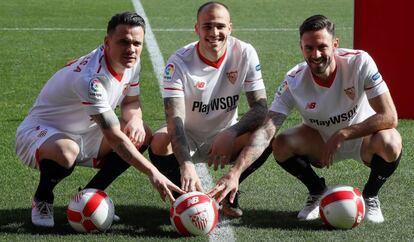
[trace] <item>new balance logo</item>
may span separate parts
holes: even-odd
[[[309,102],[308,104],[307,102],[306,109],[315,109],[316,107],[316,102]]]

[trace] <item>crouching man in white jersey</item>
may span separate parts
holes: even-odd
[[[173,202],[172,190],[183,194],[183,191],[166,178],[141,154],[149,144],[151,137],[151,132],[143,122],[139,99],[139,86],[140,56],[143,46],[145,22],[137,13],[124,12],[113,16],[109,22],[104,43],[90,53],[68,64],[52,76],[42,90],[30,112],[16,131],[16,151],[23,163],[40,171],[40,181],[33,199],[32,212],[32,221],[35,226],[54,227],[53,208],[54,188],[62,179],[70,175],[76,165],[101,168],[85,188],[94,188],[103,190],[131,165],[148,176],[150,181],[160,194],[164,201],[167,195]],[[121,116],[119,120],[114,111],[119,104],[121,108]]]
[[[199,7],[195,29],[200,41],[189,44],[180,49],[169,58],[164,74],[163,87],[163,94],[167,125],[156,132],[153,137],[149,151],[151,161],[157,166],[159,170],[185,191],[204,191],[195,169],[194,163],[207,162],[216,169],[232,162],[248,140],[252,132],[263,123],[267,113],[267,103],[265,88],[262,78],[260,64],[256,51],[251,45],[230,36],[231,28],[230,15],[227,7],[221,3],[215,2],[208,2]],[[242,211],[238,205],[237,199],[231,202],[227,199],[223,202],[223,211],[225,215],[236,217],[242,216]],[[250,109],[237,121],[237,110],[240,100],[241,91],[245,92]],[[270,147],[265,154],[242,175],[241,181],[263,164],[271,152]]]
[[[363,191],[363,195],[366,205],[366,219],[378,224],[384,221],[378,197],[379,189],[398,166],[402,151],[402,140],[396,128],[398,120],[396,110],[386,84],[382,78],[373,59],[364,51],[338,48],[339,42],[335,35],[334,24],[323,15],[315,15],[305,20],[300,28],[300,46],[306,62],[299,64],[289,71],[276,93],[265,124],[253,134],[252,143],[243,150],[239,159],[231,171],[223,177],[208,194],[213,195],[222,192],[219,200],[228,193],[237,191],[237,180],[241,172],[259,155],[272,139],[273,154],[282,168],[299,179],[310,190],[304,209],[299,212],[298,218],[302,220],[311,220],[319,217],[319,201],[326,188],[324,180],[315,173],[310,164],[319,168],[332,166],[333,162],[345,159],[353,159],[362,161],[372,170]],[[303,123],[274,137],[289,113],[294,107],[299,111],[303,119]]]

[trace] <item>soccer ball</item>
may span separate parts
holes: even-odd
[[[107,230],[111,225],[113,220],[114,214],[114,206],[112,201],[108,195],[103,191],[96,189],[90,189],[85,189],[76,194],[71,200],[68,207],[67,212],[67,216],[69,223],[73,229],[79,232],[98,232]]]
[[[339,185],[332,188],[325,192],[320,202],[319,211],[320,209],[320,216],[323,221],[328,227],[342,229],[350,229],[360,224],[364,217],[365,213],[365,204],[362,196],[360,191],[356,188],[349,186]]]
[[[177,232],[181,234],[186,236],[191,235],[204,235],[210,233],[214,229],[217,224],[218,220],[218,211],[217,206],[215,201],[208,196],[203,193],[199,192],[190,192],[185,194],[184,194],[177,198],[170,210],[170,219],[173,226]]]

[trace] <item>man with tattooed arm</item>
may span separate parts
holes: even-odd
[[[53,205],[54,199],[53,189],[63,179],[71,174],[76,165],[100,168],[98,172],[85,187],[104,190],[131,165],[148,176],[149,179],[164,201],[167,196],[173,201],[172,191],[182,193],[184,192],[165,177],[142,155],[151,140],[151,130],[143,123],[139,95],[140,56],[142,51],[145,31],[145,22],[138,14],[129,12],[124,12],[113,16],[109,22],[103,44],[88,54],[68,64],[53,75],[45,85],[28,115],[18,128],[16,134],[16,153],[24,164],[40,171],[40,180],[32,202],[32,223],[37,226],[54,227]],[[121,116],[119,120],[114,109],[119,105],[121,109]]]
[[[221,178],[213,189],[207,193],[211,196],[217,196],[220,202],[229,192],[233,198],[237,191],[240,174],[255,160],[270,143],[272,147],[274,156],[280,166],[289,173],[296,177],[310,190],[305,205],[298,215],[299,220],[311,220],[319,218],[319,201],[326,188],[325,180],[316,174],[311,165],[319,168],[332,166],[334,162],[346,159],[361,161],[372,170],[363,191],[366,208],[365,218],[374,223],[380,223],[384,221],[378,196],[379,189],[393,173],[399,164],[402,152],[402,139],[396,128],[398,120],[396,110],[388,88],[381,76],[375,63],[368,53],[358,50],[339,48],[339,41],[335,34],[334,24],[325,16],[315,15],[306,19],[300,27],[300,45],[305,61],[297,65],[287,73],[277,92],[264,125],[253,133],[251,141],[243,150],[231,171]],[[303,123],[287,130],[276,136],[277,132],[289,113],[295,107],[303,117]]]
[[[175,52],[169,59],[165,70],[163,84],[163,95],[167,125],[154,133],[149,151],[150,159],[159,170],[185,191],[204,191],[200,179],[195,169],[194,163],[206,162],[216,170],[219,167],[223,168],[234,161],[241,149],[248,141],[253,131],[262,124],[266,116],[267,108],[266,94],[261,72],[261,68],[257,53],[251,45],[230,36],[232,28],[229,11],[224,4],[216,2],[207,2],[198,9],[195,31],[200,39],[196,42],[191,43]],[[223,201],[222,208],[225,215],[233,217],[239,217],[243,215],[238,203],[237,195],[230,203],[229,197]],[[270,148],[241,175],[240,182],[262,165],[271,152]],[[241,91],[245,92],[250,109],[237,121],[237,110],[240,100]]]

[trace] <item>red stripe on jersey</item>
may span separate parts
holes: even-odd
[[[82,104],[89,105],[95,104],[91,102],[82,102]]]
[[[100,72],[102,65],[99,65],[97,72],[97,73],[101,73]]]
[[[315,75],[311,72],[314,80],[318,85],[328,88],[330,87],[335,79],[337,70],[337,68],[335,68],[334,72],[329,76],[328,80],[324,81],[319,78],[319,77]]]
[[[107,67],[108,70],[114,78],[120,82],[122,80],[123,74],[119,74],[115,72],[115,71],[112,67],[108,59],[106,54],[106,50],[104,50],[104,54],[105,60]]]
[[[130,84],[130,88],[131,87],[139,86],[139,82],[135,83]]]
[[[345,56],[354,55],[358,55],[362,53],[360,52],[356,51],[358,52],[347,52],[340,55],[338,56]]]
[[[222,65],[220,64],[222,64],[227,52],[227,47],[223,55],[215,62],[213,62],[204,57],[201,53],[199,49],[199,43],[197,43],[196,46],[197,52],[200,58],[204,63],[217,69],[218,68]]]
[[[164,90],[174,90],[183,91],[183,89],[175,88],[164,88]]]
[[[294,78],[296,75],[297,74],[303,70],[305,69],[303,68],[302,68],[298,70],[293,74],[288,74],[288,76]]]
[[[385,80],[380,80],[382,81],[373,86],[368,88],[364,88],[365,91],[369,90],[377,86],[383,82]]]
[[[104,56],[103,54],[101,57],[100,55],[99,62],[100,64],[98,69],[97,72],[98,73],[100,73],[102,66],[101,62]]]
[[[251,80],[245,80],[246,83],[250,83],[262,80],[262,78],[257,78],[259,79]]]
[[[104,55],[103,55],[99,57],[99,62],[100,64],[102,60],[104,56]]]
[[[74,59],[69,61],[63,66],[65,67],[69,66],[76,62],[78,59]]]

